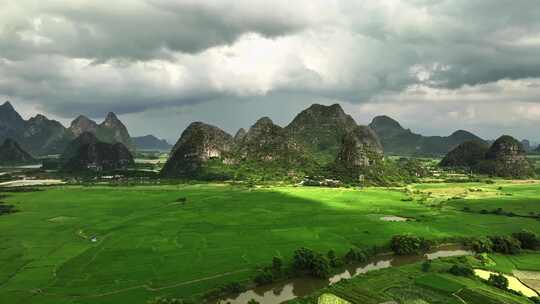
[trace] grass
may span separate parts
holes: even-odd
[[[94,186],[65,186],[51,187],[39,192],[12,193],[5,201],[16,206],[20,212],[0,218],[0,303],[143,303],[157,296],[183,297],[201,294],[225,283],[250,279],[258,267],[270,264],[272,256],[280,256],[290,262],[294,249],[304,246],[323,252],[333,249],[341,256],[352,246],[366,247],[385,245],[393,235],[407,232],[428,238],[465,237],[476,235],[504,234],[525,228],[540,233],[540,222],[534,219],[465,213],[456,205],[449,204],[443,208],[434,208],[428,204],[403,200],[409,195],[400,189],[369,188],[364,190],[299,187],[278,187],[251,189],[243,187],[223,185],[163,185],[126,187]],[[536,198],[540,198],[540,185],[517,185],[502,188],[513,193],[512,199],[519,199],[519,203],[529,209],[537,208]],[[379,218],[387,215],[410,217],[417,220],[405,222],[384,222]],[[507,196],[493,196],[492,201],[505,200]],[[182,204],[176,202],[182,196],[188,200]],[[458,184],[466,189],[475,185]],[[89,241],[92,236],[96,236],[97,242]]]

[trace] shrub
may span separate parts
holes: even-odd
[[[261,271],[258,275],[255,276],[254,281],[258,286],[272,283],[274,279],[273,273],[267,270],[263,270],[265,271]]]
[[[337,267],[341,265],[342,263],[341,264],[338,258],[337,258],[334,250],[329,250],[327,254],[327,258],[329,262],[332,267]]]
[[[282,268],[283,262],[281,258],[279,257],[273,257],[272,262],[272,269],[277,272],[280,272]]]
[[[240,293],[244,291],[245,291],[245,286],[238,282],[232,282],[225,285],[220,288],[222,292],[227,293],[233,294]]]
[[[489,238],[492,241],[493,245],[493,251],[498,252],[496,253],[511,254],[518,254],[521,250],[521,245],[520,241],[513,237],[509,236],[493,236]]]
[[[301,248],[295,251],[293,259],[293,265],[294,269],[300,271],[304,271],[311,275],[315,277],[322,278],[327,278],[329,275],[329,270],[330,266],[328,261],[325,257],[318,253],[310,249],[306,248]]]
[[[488,280],[488,283],[498,288],[505,290],[508,288],[508,279],[503,275],[499,273],[500,274],[491,274]]]
[[[431,248],[431,243],[424,239],[416,236],[408,235],[397,235],[392,238],[391,243],[391,248],[394,253],[398,255],[405,255],[418,254],[427,251]]]
[[[247,303],[248,304],[260,304],[260,302],[259,302],[254,299],[250,299]]]
[[[473,270],[470,266],[461,264],[455,264],[449,269],[449,273],[458,276],[470,277],[474,275],[474,271]]]
[[[478,253],[488,253],[493,251],[493,242],[488,238],[477,238],[472,240],[471,245],[472,250]]]
[[[188,304],[193,302],[176,298],[168,298],[158,297],[154,299],[147,302],[149,304]]]
[[[348,263],[360,262],[361,263],[365,262],[368,260],[368,256],[367,255],[364,251],[359,249],[352,248],[346,253],[345,257],[345,261]]]
[[[422,263],[422,271],[424,272],[428,272],[430,270],[431,266],[431,260],[427,260]]]
[[[539,240],[536,234],[530,231],[526,230],[522,230],[522,231],[512,234],[513,237],[518,240],[521,244],[521,248],[526,249],[530,249],[534,250],[539,244]]]

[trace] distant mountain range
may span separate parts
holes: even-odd
[[[231,139],[234,144],[231,152],[248,159],[281,158],[287,153],[289,161],[294,153],[308,155],[319,163],[333,162],[341,148],[341,143],[345,135],[357,129],[358,125],[350,115],[346,114],[338,104],[328,106],[314,104],[297,115],[290,124],[284,127],[277,126],[268,118],[259,119],[248,131],[241,129]],[[9,138],[15,140],[21,148],[34,156],[40,156],[52,154],[61,154],[70,142],[85,132],[93,133],[100,141],[108,143],[122,143],[130,150],[170,150],[171,144],[152,135],[131,137],[126,127],[113,112],[109,113],[101,124],[82,115],[73,120],[67,129],[61,123],[39,114],[27,120],[23,119],[8,101],[0,106],[0,143]],[[399,122],[387,116],[376,116],[368,126],[361,126],[361,128],[373,130],[377,141],[387,155],[433,156],[443,155],[465,141],[475,141],[487,143],[489,142],[467,131],[459,130],[448,136],[423,136],[401,126]],[[529,142],[525,140],[522,145],[527,149]]]
[[[95,134],[99,140],[108,143],[122,143],[131,150],[135,150],[135,146],[125,125],[118,119],[114,113],[109,113],[103,122],[99,124],[84,116],[77,117],[71,124],[69,128],[64,127],[61,123],[55,120],[51,120],[43,115],[39,114],[33,117],[28,120],[24,120],[9,102],[0,105],[0,143],[7,139],[11,139],[18,143],[22,149],[35,156],[41,156],[55,154],[62,154],[69,143],[83,133],[88,132]]]
[[[376,116],[369,125],[378,135],[386,154],[395,155],[433,156],[439,156],[445,154],[460,144],[466,141],[486,142],[483,139],[470,132],[462,130],[458,130],[448,136],[425,136],[414,133],[409,129],[405,129],[395,120],[387,116]]]
[[[156,150],[169,151],[172,147],[172,145],[168,143],[165,139],[160,139],[156,137],[153,135],[147,135],[145,136],[133,137],[132,140],[137,150]]]

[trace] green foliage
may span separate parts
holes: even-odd
[[[299,249],[294,252],[293,261],[293,266],[295,270],[299,271],[303,271],[315,277],[322,278],[327,278],[330,273],[330,266],[328,260],[322,255],[310,249],[304,247]]]
[[[419,254],[428,251],[431,247],[431,243],[423,238],[411,235],[405,234],[407,235],[397,235],[392,238],[390,246],[393,252],[398,255],[408,255]]]
[[[525,249],[529,249],[533,250],[537,248],[540,242],[540,241],[537,235],[533,232],[527,230],[523,230],[517,233],[513,233],[512,236],[520,242],[521,246],[521,248]]]
[[[344,258],[347,264],[358,262],[361,263],[365,262],[369,259],[368,258],[367,254],[363,250],[356,248],[351,248],[346,254]]]
[[[521,244],[519,240],[513,237],[509,236],[490,236],[490,240],[492,241],[493,245],[493,251],[498,252],[496,253],[511,254],[516,254],[520,253],[521,249]]]
[[[479,253],[488,253],[493,251],[493,243],[490,238],[482,237],[478,238],[474,238],[470,243],[471,249],[476,252]]]
[[[471,277],[474,275],[474,271],[473,270],[470,266],[463,264],[455,264],[449,269],[449,273],[450,273],[457,276]]]
[[[473,171],[479,173],[488,175],[507,178],[528,178],[536,176],[532,165],[523,163],[523,164],[510,163],[506,163],[502,161],[496,160],[483,160],[473,167]]]
[[[431,260],[427,260],[422,263],[422,271],[425,272],[429,272],[429,271],[431,268],[431,264],[432,264]]]
[[[176,298],[170,298],[158,297],[154,299],[147,302],[149,304],[190,304],[195,303],[190,301]]]
[[[279,257],[273,257],[272,260],[272,269],[277,272],[280,272],[282,269],[283,264],[283,260]]]
[[[445,167],[458,167],[471,168],[475,166],[484,159],[489,147],[483,142],[477,141],[468,141],[464,142],[454,149],[447,154],[440,163],[440,166]]]
[[[248,304],[260,304],[260,302],[259,302],[254,299],[250,299],[247,303]]]
[[[504,275],[499,273],[500,274],[490,274],[488,281],[489,283],[490,284],[500,289],[506,290],[508,287],[508,280]]]
[[[254,281],[259,286],[272,283],[274,279],[274,275],[270,270],[266,269],[264,269],[255,276]]]

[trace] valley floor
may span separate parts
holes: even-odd
[[[494,184],[422,184],[393,189],[383,188],[349,189],[345,188],[285,187],[252,188],[226,185],[101,186],[53,186],[37,192],[7,193],[6,203],[15,205],[19,212],[0,217],[0,303],[143,303],[157,296],[184,297],[203,294],[210,289],[229,282],[246,280],[253,277],[257,267],[268,265],[273,256],[280,256],[289,263],[295,249],[304,246],[322,252],[334,249],[340,257],[352,246],[365,247],[386,245],[392,236],[406,232],[432,239],[500,234],[508,234],[525,228],[540,234],[540,221],[534,217],[540,213],[540,183],[533,181],[522,183],[498,181]],[[412,219],[408,221],[386,221],[381,218],[393,216]]]

